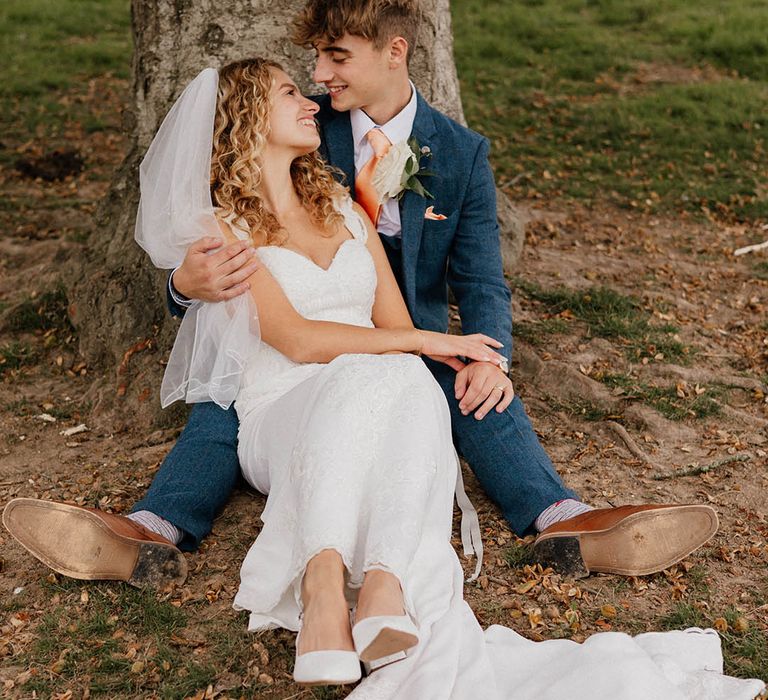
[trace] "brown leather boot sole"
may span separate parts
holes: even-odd
[[[536,557],[541,563],[552,564],[568,575],[582,577],[594,572],[610,573],[629,576],[639,576],[658,572],[671,566],[686,557],[710,539],[718,529],[718,518],[714,509],[705,505],[686,505],[644,510],[630,514],[605,530],[541,533],[535,544]]]
[[[120,516],[88,510],[67,504],[17,497],[4,508],[2,522],[18,542],[48,567],[65,576],[85,580],[120,580],[140,588],[159,588],[172,582],[181,583],[187,576],[187,563],[182,553],[171,543],[158,536],[153,536],[136,524],[136,538],[113,531],[104,518],[115,519]]]

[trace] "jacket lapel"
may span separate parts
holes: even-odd
[[[413,314],[416,307],[416,286],[415,282],[416,268],[424,223],[424,215],[428,205],[426,199],[407,189],[400,201],[400,206],[402,237],[402,265],[404,290],[408,307]],[[416,138],[420,147],[428,146],[432,150],[436,149],[434,137],[436,130],[431,108],[418,92],[417,94],[417,109],[411,136]],[[429,159],[424,158],[421,164],[429,170]],[[430,189],[428,181],[425,186]]]
[[[349,113],[334,112],[332,117],[323,125],[323,137],[324,155],[328,163],[342,170],[346,175],[346,182],[354,199],[355,194],[354,189],[354,146]]]

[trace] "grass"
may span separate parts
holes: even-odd
[[[66,95],[67,91],[87,92],[89,79],[107,74],[126,79],[130,74],[131,41],[129,3],[125,0],[4,0],[0,5],[0,51],[11,60],[6,61],[0,86],[0,126],[3,130],[3,141],[17,145],[44,134],[50,137],[59,137],[65,134],[67,123],[74,119],[81,120],[90,131],[104,127],[90,114],[88,102]],[[15,158],[14,149],[0,149],[0,163]]]
[[[721,615],[727,624],[727,628],[718,630],[722,640],[726,674],[746,678],[768,678],[768,646],[766,642],[766,632],[750,624],[745,631],[738,631],[734,624],[742,616],[735,608],[728,608]],[[717,616],[706,615],[701,608],[693,602],[680,602],[666,615],[657,620],[659,630],[685,629],[689,627],[707,628],[714,626]]]
[[[11,60],[6,66],[0,92],[2,98],[27,96],[42,97],[69,87],[78,80],[110,72],[121,77],[129,77],[131,47],[129,5],[125,0],[4,0],[0,9],[0,48]]]
[[[710,592],[710,586],[709,573],[705,567],[699,564],[697,564],[688,571],[689,589],[692,593],[700,597],[703,596],[708,596]]]
[[[677,387],[660,387],[647,384],[627,375],[605,374],[595,377],[612,388],[619,388],[623,390],[622,399],[629,401],[640,401],[652,407],[667,418],[671,420],[680,421],[690,417],[701,419],[718,415],[721,410],[720,399],[726,391],[725,386],[715,385],[706,385],[700,393],[693,389],[678,392]]]
[[[683,0],[619,2],[612,0],[452,0],[455,50],[466,115],[470,125],[492,138],[497,178],[519,196],[564,196],[584,200],[607,199],[625,206],[653,210],[706,210],[743,217],[767,217],[768,201],[762,180],[768,95],[768,16],[762,3],[722,3],[712,0],[690,3]]]
[[[641,402],[653,408],[669,420],[682,421],[689,418],[702,419],[718,415],[721,411],[720,399],[726,391],[726,387],[719,385],[709,385],[699,388],[699,393],[694,388],[679,392],[677,387],[664,387],[654,386],[627,375],[599,373],[593,375],[595,379],[601,381],[609,387],[622,390],[621,399],[627,403]],[[586,399],[565,399],[550,397],[547,404],[554,410],[563,412],[590,422],[597,422],[605,420],[616,420],[620,422],[624,421],[623,408],[614,413]]]
[[[252,635],[246,632],[242,618],[231,614],[225,620],[206,625],[194,609],[180,609],[152,593],[121,586],[88,586],[71,581],[48,585],[49,592],[56,602],[42,620],[35,644],[18,661],[35,671],[24,687],[26,692],[50,698],[54,689],[75,684],[88,689],[92,697],[156,696],[167,700],[187,697],[231,673],[243,678],[247,676],[252,660]],[[88,592],[87,602],[83,602],[83,590]],[[252,690],[262,685],[254,680]]]
[[[499,182],[522,196],[560,195],[590,201],[606,197],[621,205],[652,209],[705,210],[745,217],[768,217],[768,200],[762,180],[768,100],[768,14],[761,2],[738,3],[634,0],[452,0],[455,52],[468,122],[493,140],[493,161]],[[78,117],[89,131],[105,128],[102,120],[62,94],[71,88],[85,89],[88,79],[108,73],[124,78],[129,76],[131,47],[129,8],[126,0],[5,0],[0,7],[0,47],[9,60],[0,89],[4,139],[21,144],[41,129],[48,134],[62,133],[67,121]],[[3,161],[14,155],[11,148],[0,155]]]
[[[530,544],[521,541],[511,543],[505,551],[504,554],[505,561],[513,568],[520,568],[534,563],[533,549]]]
[[[20,369],[35,363],[38,357],[37,351],[29,344],[25,342],[15,341],[0,345],[0,377],[6,372]]]
[[[312,696],[318,700],[336,700],[344,697],[348,694],[348,690],[337,687],[325,686],[327,687],[315,687],[311,688]]]
[[[664,360],[684,361],[690,354],[691,350],[673,337],[679,328],[671,325],[656,326],[650,323],[650,316],[635,298],[621,294],[607,287],[593,287],[586,290],[573,290],[563,287],[547,289],[518,278],[513,281],[513,285],[529,298],[541,303],[550,315],[565,314],[586,323],[588,335],[619,341],[633,359],[652,358],[662,355]]]
[[[657,622],[660,630],[665,630],[684,629],[690,627],[705,627],[709,626],[705,616],[700,608],[688,602],[680,602],[667,614],[660,618]]]
[[[590,422],[599,422],[608,419],[620,419],[621,416],[614,415],[605,409],[586,399],[573,399],[565,400],[553,397],[549,397],[548,402],[549,406],[555,411],[561,411],[571,416],[580,418]]]
[[[533,345],[540,345],[546,342],[550,336],[566,333],[569,327],[565,320],[558,318],[551,318],[534,321],[516,321],[513,325],[513,333],[516,338],[519,338]]]
[[[745,217],[764,217],[768,208],[759,178],[764,164],[768,22],[762,4],[634,0],[453,0],[456,55],[469,122],[494,139],[493,163],[500,182],[519,196],[568,196],[592,202],[604,197],[625,206],[651,209],[708,210]],[[65,686],[87,688],[92,697],[145,697],[184,698],[234,676],[233,696],[259,697],[265,689],[253,675],[253,636],[246,633],[243,618],[226,609],[213,615],[205,602],[178,607],[151,594],[119,586],[67,582],[47,587],[46,613],[35,640],[11,661],[35,671],[22,692],[26,695],[66,697]],[[127,78],[131,51],[128,0],[5,0],[0,7],[0,45],[9,59],[0,88],[1,164],[11,163],[19,146],[31,140],[64,138],[71,121],[78,119],[89,133],[105,129],[105,119],[89,110],[88,81],[107,73]],[[553,317],[518,325],[516,334],[531,341],[568,331],[567,312],[591,334],[620,341],[632,356],[685,359],[691,351],[673,338],[675,328],[652,325],[640,302],[603,288],[577,292],[528,288],[529,295]],[[768,678],[763,630],[724,633],[728,672]],[[11,314],[20,331],[46,330],[63,321],[64,300],[53,294],[50,301],[30,300]],[[18,342],[0,346],[0,374],[34,361],[35,349]],[[291,634],[264,637],[272,659],[268,668],[288,669]],[[670,627],[712,623],[690,603],[677,606],[665,619]],[[685,70],[681,77],[641,82],[640,64]],[[597,406],[578,402],[564,407],[593,421],[608,417]],[[53,209],[89,201],[49,196],[44,202],[29,200],[35,209]],[[504,556],[512,567],[528,563],[529,548],[513,544]],[[0,209],[24,219],[27,202],[5,197]],[[317,687],[310,691],[315,698],[340,698],[347,691]],[[768,265],[759,262],[753,270],[760,279],[768,278]],[[696,596],[709,595],[701,572]],[[21,600],[3,605],[6,611],[23,610]],[[694,70],[703,66],[710,73],[696,83]],[[19,403],[19,416],[39,409]],[[724,612],[732,631],[737,611]],[[199,646],[183,644],[184,637],[203,641]]]
[[[45,292],[38,296],[27,299],[15,306],[6,316],[4,320],[4,327],[12,332],[62,330],[74,332],[67,311],[68,302],[65,291],[61,286],[54,290]]]
[[[756,279],[764,280],[768,280],[768,261],[761,261],[754,264],[752,267],[753,274]]]

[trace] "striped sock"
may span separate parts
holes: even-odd
[[[540,513],[533,524],[538,532],[542,532],[555,523],[563,521],[577,516],[594,508],[576,499],[564,499],[553,504]]]
[[[147,510],[142,510],[127,515],[126,517],[142,525],[153,532],[163,537],[177,546],[182,539],[185,533],[170,522],[159,516]]]

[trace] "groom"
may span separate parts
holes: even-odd
[[[315,82],[325,85],[329,93],[317,99],[325,159],[343,172],[355,199],[363,204],[377,227],[416,327],[443,332],[448,328],[448,287],[458,301],[463,333],[487,333],[505,344],[500,352],[510,358],[512,340],[509,290],[503,275],[493,176],[488,163],[488,140],[446,118],[426,102],[409,81],[408,67],[420,16],[414,0],[310,0],[294,22],[293,41],[316,51]],[[575,575],[586,575],[590,570],[636,575],[662,570],[687,555],[713,535],[717,517],[709,506],[631,506],[594,510],[564,486],[540,444],[507,373],[491,363],[471,362],[457,369],[426,359],[450,406],[455,445],[516,533],[539,532],[535,547],[540,559]],[[210,402],[193,406],[188,424],[156,476],[146,496],[127,517],[22,498],[10,503],[3,518],[12,533],[36,556],[55,569],[80,578],[118,578],[139,585],[157,585],[167,579],[182,580],[186,569],[181,549],[194,551],[228,498],[240,472],[236,454],[238,422],[233,408],[225,411]],[[173,314],[182,315],[192,299],[217,302],[245,291],[256,260],[242,242],[223,247],[218,239],[203,239],[191,247],[184,261],[169,279],[169,305]],[[431,198],[407,188],[400,199],[379,200],[362,174],[386,156],[392,146],[414,137],[422,154],[421,165],[436,174],[420,178]],[[68,546],[54,533],[71,532]]]

